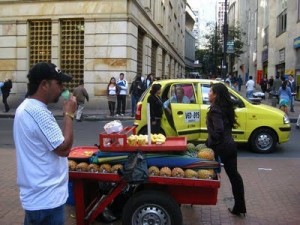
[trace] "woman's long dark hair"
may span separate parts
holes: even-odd
[[[236,116],[234,109],[234,106],[229,93],[228,89],[224,84],[220,83],[216,83],[211,85],[212,91],[216,96],[215,100],[214,105],[219,106],[224,116],[228,119],[229,123],[232,128],[235,128],[240,125],[237,123]]]
[[[151,87],[150,93],[151,95],[155,95],[157,92],[157,91],[161,89],[161,85],[159,84],[153,84]]]
[[[287,82],[289,81],[285,80],[282,82],[281,88],[282,86],[282,90],[286,90],[287,88],[286,89],[287,85]]]

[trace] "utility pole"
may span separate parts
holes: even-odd
[[[224,67],[222,69],[223,73],[223,77],[225,80],[225,78],[227,74],[228,69],[227,64],[227,47],[228,31],[227,14],[227,0],[225,0],[225,6],[224,17],[223,34],[224,45],[223,60],[222,66]]]

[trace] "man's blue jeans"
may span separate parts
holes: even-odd
[[[246,94],[246,98],[250,98],[253,97],[253,90],[249,90],[251,91],[247,91]]]
[[[30,210],[25,210],[25,216],[24,225],[63,225],[64,223],[65,218],[64,217],[64,205],[61,206],[56,208],[50,209],[40,210],[28,211]]]

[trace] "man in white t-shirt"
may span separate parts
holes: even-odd
[[[253,80],[251,75],[250,77],[249,75],[249,79],[246,83],[246,97],[249,98],[253,97],[254,85],[255,85]]]
[[[27,97],[19,106],[16,111],[13,130],[16,149],[17,173],[17,181],[20,191],[20,199],[25,212],[24,225],[60,225],[64,224],[64,206],[68,197],[68,166],[67,157],[73,144],[73,123],[74,113],[77,106],[75,97],[71,95],[69,99],[64,101],[63,108],[64,113],[63,124],[63,129],[61,130],[54,117],[47,107],[49,103],[57,103],[64,88],[63,82],[67,82],[71,81],[72,77],[60,71],[57,66],[51,63],[42,62],[34,65],[30,70],[27,77],[29,79]]]

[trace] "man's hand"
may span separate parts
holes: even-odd
[[[71,95],[69,99],[70,100],[64,101],[63,106],[64,113],[63,128],[62,130],[64,138],[65,138],[64,142],[53,151],[58,155],[62,157],[66,157],[68,156],[72,146],[73,142],[73,118],[67,115],[70,114],[74,114],[75,110],[76,112],[77,106],[76,97],[71,94]]]
[[[76,111],[77,107],[76,97],[71,94],[69,99],[68,101],[64,101],[63,106],[63,110],[64,112],[73,113]]]

